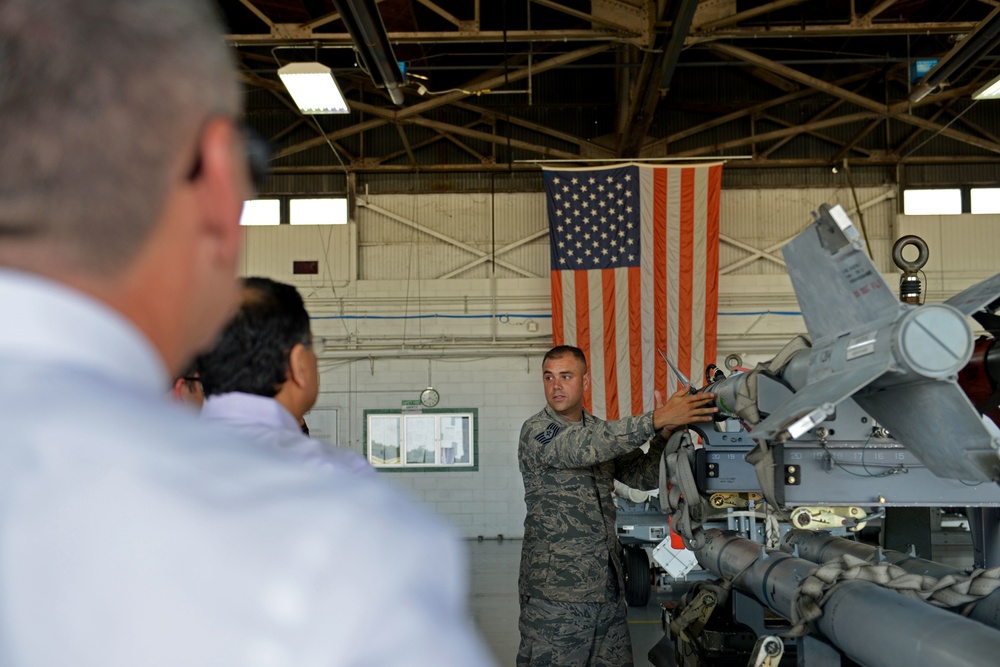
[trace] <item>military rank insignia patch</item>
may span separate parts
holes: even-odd
[[[535,436],[535,440],[542,444],[547,444],[559,433],[561,429],[559,425],[552,422],[544,431]]]

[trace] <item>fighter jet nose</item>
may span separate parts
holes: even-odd
[[[900,361],[913,372],[927,378],[938,379],[953,376],[968,363],[974,348],[972,331],[965,316],[955,308],[945,304],[927,304],[910,311],[903,316],[896,327],[895,346]]]

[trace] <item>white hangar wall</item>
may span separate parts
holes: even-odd
[[[543,194],[508,193],[359,196],[348,226],[247,228],[242,275],[264,275],[296,285],[307,302],[315,335],[326,340],[320,356],[322,386],[316,416],[336,414],[334,439],[342,446],[364,451],[364,410],[396,409],[431,385],[441,393],[440,407],[478,409],[478,471],[384,473],[392,482],[408,489],[416,500],[447,517],[465,537],[521,536],[525,510],[516,454],[521,423],[545,404],[539,380],[541,356],[550,344],[549,257]],[[931,261],[927,266],[929,300],[940,300],[991,272],[1000,230],[999,216],[897,217],[897,191],[890,187],[857,189],[723,190],[721,219],[719,357],[739,353],[746,365],[768,359],[785,342],[804,329],[779,248],[807,226],[820,203],[841,204],[864,229],[876,264],[893,287],[899,274],[891,262],[892,240],[905,233],[921,234],[930,246]],[[293,274],[294,261],[318,262],[316,275]]]

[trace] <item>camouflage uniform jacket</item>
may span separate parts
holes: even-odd
[[[614,478],[634,488],[649,489],[658,486],[659,461],[666,440],[655,438],[647,454],[638,448],[654,435],[651,413],[607,423],[585,412],[582,423],[571,423],[547,407],[524,423],[520,434],[518,460],[524,483],[527,509],[520,567],[519,588],[520,595],[567,602],[602,602],[606,599],[608,576],[617,577],[618,591],[625,591],[621,552],[616,530],[616,511],[612,493]]]

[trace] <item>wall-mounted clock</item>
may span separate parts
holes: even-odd
[[[431,387],[428,387],[421,392],[420,397],[421,404],[425,407],[432,408],[436,406],[440,399],[438,391]]]

